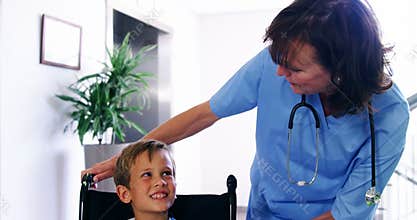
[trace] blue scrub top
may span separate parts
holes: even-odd
[[[311,185],[302,187],[289,183],[286,169],[288,122],[291,109],[301,100],[301,96],[293,92],[285,78],[276,75],[277,66],[273,61],[266,47],[238,71],[210,100],[211,110],[220,118],[240,113],[257,107],[256,148],[256,154],[251,169],[251,190],[248,208],[247,219],[312,219],[330,210],[335,219],[372,219],[376,206],[368,207],[365,202],[365,194],[371,185],[371,150],[368,111],[353,115],[345,115],[341,117],[325,116],[318,94],[307,95],[306,101],[318,111],[321,125],[320,131],[318,175],[316,181]],[[372,97],[374,112],[376,139],[376,191],[382,192],[397,164],[403,151],[409,116],[408,104],[395,84],[387,91]],[[296,113],[292,135],[290,161],[292,179],[309,181],[314,174],[315,164],[315,123],[312,113],[305,108],[300,108]]]

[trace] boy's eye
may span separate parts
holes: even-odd
[[[146,172],[141,175],[143,177],[148,177],[152,176],[151,172]]]
[[[172,172],[170,171],[165,171],[161,174],[164,176],[172,176]]]

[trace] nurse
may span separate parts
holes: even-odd
[[[365,195],[372,184],[372,165],[370,120],[373,116],[375,136],[375,192],[382,192],[394,170],[403,152],[409,117],[407,102],[385,69],[390,69],[384,54],[390,50],[382,45],[376,18],[369,7],[358,0],[296,0],[278,14],[266,31],[265,40],[269,45],[250,60],[209,100],[174,117],[150,132],[144,139],[155,139],[171,144],[203,130],[222,118],[241,113],[257,107],[256,154],[251,169],[251,190],[247,215],[247,220],[256,219],[372,219],[377,205],[367,205]],[[95,173],[96,182],[111,176],[117,156],[97,164],[83,172]],[[293,120],[293,128],[289,137],[288,122],[292,108],[300,101],[304,93],[306,102],[316,110],[320,126],[316,131],[316,123],[310,109],[303,107],[298,109]]]

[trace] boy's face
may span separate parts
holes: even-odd
[[[153,152],[152,161],[149,161],[148,151],[146,151],[140,154],[136,159],[134,164],[130,170],[130,184],[129,182],[130,190],[123,186],[117,186],[117,191],[120,198],[123,202],[127,203],[131,201],[131,203],[135,212],[165,212],[171,207],[175,199],[176,189],[175,177],[173,175],[173,165],[166,150],[157,150]]]

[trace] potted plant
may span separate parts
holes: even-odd
[[[142,134],[147,133],[141,126],[131,121],[124,117],[124,113],[129,112],[136,112],[140,114],[147,104],[146,100],[146,91],[148,87],[148,80],[154,74],[143,72],[136,72],[136,68],[142,63],[147,52],[154,49],[155,45],[145,46],[138,53],[134,55],[129,44],[129,40],[130,34],[127,34],[120,46],[114,48],[112,52],[106,49],[109,58],[110,64],[104,62],[103,70],[99,73],[88,75],[79,79],[74,83],[67,87],[72,94],[68,95],[60,94],[56,95],[60,100],[71,103],[72,109],[69,114],[72,120],[65,128],[64,131],[74,127],[74,132],[78,133],[79,140],[83,145],[85,135],[90,132],[93,138],[97,138],[99,145],[84,145],[86,168],[113,155],[122,149],[126,144],[115,145],[114,142],[115,137],[124,142],[125,134],[123,128],[128,127],[132,127]],[[110,130],[112,133],[112,145],[102,144],[103,135]],[[139,102],[136,106],[128,105],[129,101],[134,95],[143,101]],[[103,190],[109,191],[113,191],[113,182],[109,181]]]
[[[73,111],[69,114],[72,120],[70,124],[65,127],[66,131],[75,121],[77,125],[74,131],[78,133],[81,144],[83,144],[84,137],[88,132],[92,133],[93,138],[97,138],[100,144],[104,134],[110,127],[115,135],[124,142],[125,134],[122,128],[125,126],[132,127],[142,134],[147,133],[141,126],[136,124],[125,118],[123,114],[131,111],[140,113],[142,109],[146,106],[146,102],[142,102],[136,106],[128,106],[128,101],[133,94],[139,95],[146,98],[145,92],[148,87],[148,79],[154,74],[143,72],[135,72],[135,68],[139,66],[147,52],[153,49],[153,45],[144,47],[135,55],[133,55],[129,43],[130,34],[127,34],[120,46],[115,48],[112,53],[108,49],[106,50],[111,64],[103,63],[104,67],[102,72],[85,76],[74,83],[67,87],[74,95],[56,95],[59,99],[72,103]]]

